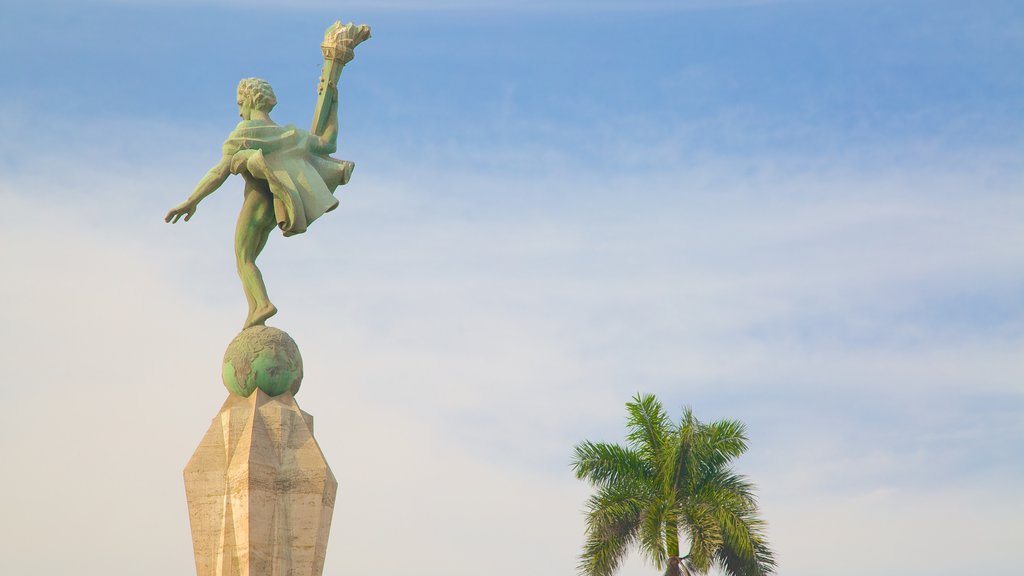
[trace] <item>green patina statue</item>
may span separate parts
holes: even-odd
[[[337,160],[328,156],[337,150],[337,82],[344,64],[352,59],[354,46],[369,37],[369,27],[336,22],[326,33],[322,49],[325,59],[312,130],[308,132],[292,125],[280,126],[271,121],[269,114],[277,101],[269,82],[255,78],[244,79],[238,84],[237,101],[242,120],[224,143],[222,159],[201,180],[189,198],[168,212],[164,221],[174,223],[183,217],[186,222],[195,214],[199,202],[219,188],[231,174],[241,175],[245,181],[243,205],[236,225],[235,246],[237,268],[248,303],[249,311],[243,328],[261,325],[278,311],[270,301],[262,275],[255,262],[275,226],[280,228],[285,236],[303,233],[312,222],[339,204],[333,193],[337,186],[347,184],[354,166],[352,162]]]

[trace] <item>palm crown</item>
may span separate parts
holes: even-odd
[[[666,575],[703,574],[714,565],[732,576],[760,576],[772,574],[775,567],[774,557],[764,538],[764,523],[759,517],[752,484],[729,468],[730,463],[747,449],[744,424],[734,420],[720,420],[706,424],[698,421],[687,407],[678,425],[671,423],[660,402],[652,395],[638,395],[627,406],[627,446],[586,441],[576,446],[572,467],[577,477],[588,481],[598,489],[588,502],[586,538],[579,568],[587,576],[612,576],[633,545],[659,569],[666,568]],[[689,545],[688,553],[680,557],[680,534]]]

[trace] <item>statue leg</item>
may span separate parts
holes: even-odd
[[[271,232],[277,225],[273,207],[272,197],[269,192],[256,187],[247,186],[243,204],[236,227],[235,245],[237,268],[249,306],[249,311],[243,329],[256,325],[263,325],[265,321],[277,312],[276,307],[270,302],[261,273],[254,262],[264,247]]]

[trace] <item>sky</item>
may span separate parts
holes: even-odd
[[[574,479],[569,464],[577,442],[624,440],[625,403],[638,393],[655,393],[675,418],[688,405],[702,421],[731,417],[745,422],[751,446],[735,467],[754,482],[782,576],[1019,574],[1024,471],[1024,5],[1009,1],[824,0],[784,1],[299,1],[43,0],[0,5],[0,271],[0,355],[7,408],[0,423],[1,487],[10,495],[0,521],[0,574],[179,575],[194,571],[181,471],[227,395],[219,379],[223,350],[240,328],[247,308],[235,273],[231,239],[243,188],[236,177],[203,202],[190,222],[168,226],[162,219],[219,159],[221,142],[238,121],[234,89],[240,77],[266,77],[279,97],[273,119],[306,127],[313,112],[323,30],[336,19],[371,25],[373,32],[341,77],[339,157],[357,163],[351,182],[337,191],[342,204],[298,237],[273,235],[259,262],[279,314],[267,323],[287,331],[300,345],[307,373],[296,399],[316,420],[316,437],[340,484],[324,574],[358,576],[394,571],[443,576],[475,574],[557,576],[575,573],[590,487]],[[658,574],[634,554],[620,575]]]

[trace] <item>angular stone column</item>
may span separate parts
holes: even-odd
[[[258,388],[248,397],[230,395],[184,470],[184,474],[195,556],[197,576],[321,576],[337,489],[337,482],[313,436],[313,418],[299,408],[290,391],[271,397]]]

